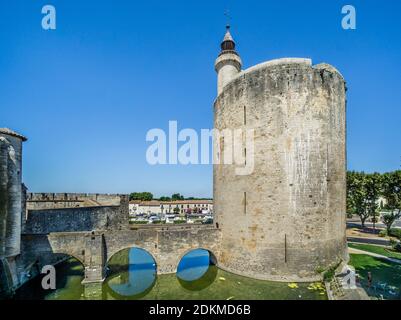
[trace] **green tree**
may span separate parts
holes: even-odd
[[[130,194],[130,200],[134,200],[149,201],[153,200],[153,194],[149,192],[134,192]]]
[[[401,218],[401,169],[396,171],[383,174],[383,178],[382,195],[386,198],[387,202],[385,208],[389,211],[383,215],[382,219],[384,224],[386,225],[387,232],[389,235],[391,227],[396,219]]]
[[[383,177],[378,173],[371,174],[366,174],[364,179],[365,197],[366,206],[367,214],[372,217],[373,225],[374,230],[375,228],[376,219],[379,215],[379,208],[378,201],[382,191],[382,183]]]
[[[176,193],[174,194],[173,194],[171,198],[173,201],[180,200],[184,200],[184,195],[183,197],[180,193]]]
[[[171,198],[166,196],[163,196],[158,199],[161,201],[171,201]]]
[[[351,171],[347,173],[347,212],[353,214],[358,215],[361,221],[362,227],[365,227],[365,220],[369,217],[370,213],[368,206],[366,190],[365,186],[366,182],[366,176],[364,172],[359,172]]]

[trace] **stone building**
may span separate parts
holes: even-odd
[[[25,200],[23,194],[26,191],[22,184],[22,142],[26,141],[25,137],[17,133],[5,128],[0,128],[0,295],[5,294],[10,290],[18,283],[16,257],[20,254],[21,248],[21,241],[22,221],[25,219],[23,213]]]
[[[341,74],[333,67],[324,63],[313,65],[310,59],[286,58],[268,61],[241,71],[242,61],[235,49],[235,44],[228,26],[215,67],[218,76],[217,87],[218,95],[214,104],[214,127],[220,131],[242,129],[243,138],[253,129],[253,172],[242,176],[236,173],[236,166],[223,163],[214,165],[214,208],[216,225],[221,231],[220,256],[218,260],[219,267],[238,274],[261,279],[297,281],[315,280],[322,276],[316,272],[348,259],[345,234],[346,190],[346,129],[345,125],[346,105],[346,84]],[[229,141],[223,139],[215,143],[215,158],[221,160]],[[243,154],[247,155],[246,147],[243,142]]]
[[[131,215],[144,214],[157,214],[159,215],[173,213],[190,213],[195,212],[213,213],[213,200],[207,200],[209,199],[202,200],[194,199],[192,200],[161,201],[157,200],[146,201],[134,200],[130,201],[129,206],[129,211]]]

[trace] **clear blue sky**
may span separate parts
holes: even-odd
[[[232,16],[232,31],[245,68],[267,60],[283,57],[311,57],[314,63],[327,62],[337,67],[344,75],[348,84],[348,169],[383,172],[399,168],[401,163],[401,40],[401,1],[335,1],[288,1],[148,1],[8,0],[0,1],[0,127],[9,127],[27,136],[29,140],[24,144],[23,180],[32,192],[110,192],[151,191],[157,196],[179,192],[187,196],[212,196],[212,167],[207,165],[185,166],[149,166],[144,154],[149,144],[145,140],[146,132],[152,128],[167,128],[169,120],[177,120],[180,128],[212,128],[212,104],[216,94],[216,76],[213,66],[224,31],[225,22],[224,11],[228,6]],[[41,27],[41,7],[51,3],[57,8],[57,30],[45,32]],[[357,9],[357,30],[341,29],[341,7],[350,3]]]

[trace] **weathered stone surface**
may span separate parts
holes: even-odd
[[[125,205],[115,206],[80,207],[72,208],[57,209],[29,210],[28,212],[25,230],[25,234],[46,234],[54,232],[79,231],[84,231],[128,228],[128,219],[129,215],[127,210],[128,200],[126,196],[123,196],[121,201],[125,201]]]
[[[27,193],[27,209],[30,210],[53,209],[68,208],[84,207],[105,206],[116,206],[120,204],[121,195],[115,194],[97,194],[75,193]]]
[[[16,258],[20,253],[23,203],[22,192],[22,143],[26,138],[6,128],[0,128],[0,265],[0,295],[5,294],[9,294],[18,284],[18,276]]]
[[[208,250],[215,256],[219,256],[219,247],[220,231],[212,226],[173,226],[167,227],[139,228],[135,230],[116,231],[118,230],[86,232],[63,232],[51,233],[46,237],[47,243],[43,238],[40,253],[61,253],[70,255],[78,259],[84,265],[85,271],[85,282],[102,281],[105,275],[104,271],[105,267],[112,256],[124,249],[137,247],[146,250],[151,254],[155,261],[158,274],[175,273],[182,257],[191,250],[201,248]],[[38,248],[33,250],[37,252]]]
[[[341,75],[332,67],[325,63],[313,68],[309,59],[279,59],[260,64],[238,74],[226,85],[215,101],[215,129],[255,129],[253,174],[240,176],[235,173],[236,165],[214,165],[214,200],[215,220],[221,230],[222,240],[220,248],[219,266],[231,272],[262,279],[297,281],[313,280],[319,277],[316,270],[347,258],[345,230],[346,175],[345,134],[345,82]]]
[[[1,177],[0,188],[0,227],[2,227],[0,231],[0,255],[2,251],[4,257],[12,257],[18,255],[20,251],[21,217],[22,205],[22,160],[21,156],[22,152],[22,141],[20,137],[15,134],[7,134],[8,131],[0,130],[0,173]]]

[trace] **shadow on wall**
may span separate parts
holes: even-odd
[[[45,300],[49,296],[55,293],[55,291],[59,291],[72,285],[68,281],[74,279],[80,284],[84,277],[84,267],[80,261],[71,256],[63,254],[57,254],[59,261],[61,262],[58,266],[56,274],[56,290],[46,290],[42,289],[41,281],[44,275],[40,275],[27,282],[17,290],[13,298],[15,300]],[[83,294],[84,287],[80,285],[77,285],[70,298],[76,300],[80,299]]]

